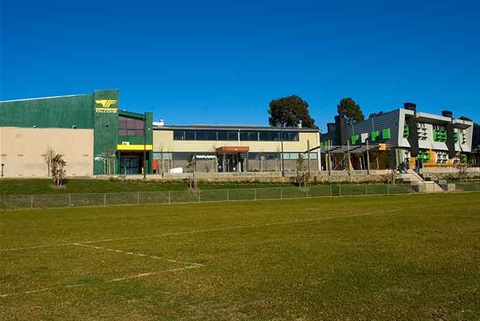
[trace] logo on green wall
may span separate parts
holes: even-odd
[[[118,107],[118,100],[102,99],[98,100],[95,100],[95,112],[98,113],[117,113]]]

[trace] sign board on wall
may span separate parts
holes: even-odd
[[[108,99],[98,99],[100,100],[95,100],[95,112],[98,113],[117,113],[118,109],[118,100]]]

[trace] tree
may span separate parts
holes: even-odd
[[[190,189],[196,190],[197,188],[197,183],[195,175],[196,173],[196,156],[192,154],[190,154],[187,159],[187,169],[192,172],[192,176],[189,180],[189,185]]]
[[[305,188],[307,187],[307,183],[310,178],[307,165],[304,158],[303,154],[299,154],[299,156],[296,162],[296,176],[295,178],[296,182],[300,187]]]
[[[55,154],[52,159],[51,164],[51,174],[54,180],[54,184],[57,186],[60,186],[64,184],[64,182],[66,175],[66,162],[61,154]]]
[[[343,117],[346,121],[347,124],[353,124],[364,120],[364,116],[359,105],[357,105],[353,99],[349,98],[343,98],[337,106],[337,110],[339,115]]]
[[[42,155],[47,166],[47,177],[49,177],[51,172],[52,159],[56,154],[53,148],[49,146],[48,146],[46,151],[45,154]]]
[[[314,119],[310,115],[308,109],[309,104],[300,97],[296,95],[293,95],[281,98],[270,101],[268,113],[270,114],[269,123],[271,126],[284,127],[296,127],[301,124],[302,127],[311,128],[316,128]]]

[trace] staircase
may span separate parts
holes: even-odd
[[[400,175],[400,177],[404,182],[409,183],[416,192],[423,193],[436,193],[445,191],[434,181],[425,181],[418,173],[411,169],[410,169],[405,173]]]

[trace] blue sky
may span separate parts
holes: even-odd
[[[456,117],[465,115],[480,123],[480,1],[473,0],[437,1],[390,1],[370,0],[360,1],[248,0],[228,1],[142,0],[130,1],[80,0],[67,1],[47,0],[41,1],[1,0],[1,75],[0,100],[89,93],[96,89],[116,88],[120,90],[120,108],[134,111],[153,111],[155,119],[164,118],[167,125],[215,124],[268,125],[268,104],[272,99],[297,94],[309,103],[311,114],[322,131],[333,120],[338,102],[345,97],[351,97],[360,105],[365,115],[382,110],[389,111],[402,106],[407,101],[416,103],[419,111],[439,114],[443,109],[452,110]]]

